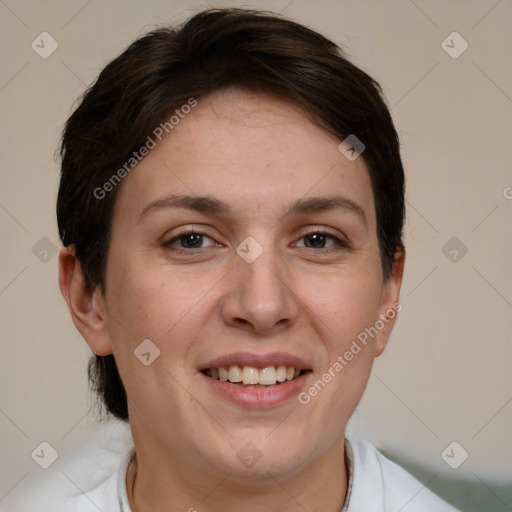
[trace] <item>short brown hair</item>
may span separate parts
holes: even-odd
[[[66,123],[61,144],[61,178],[57,204],[57,216],[61,240],[65,246],[74,244],[88,287],[105,289],[105,273],[113,208],[122,182],[99,200],[94,193],[147,141],[147,137],[175,110],[192,98],[199,100],[216,91],[234,87],[271,95],[298,106],[315,122],[342,139],[352,134],[365,144],[363,158],[370,174],[377,218],[377,234],[384,278],[389,278],[396,250],[403,248],[402,233],[405,213],[404,200],[404,174],[399,151],[399,141],[389,112],[381,95],[381,88],[371,77],[347,60],[336,44],[309,28],[271,13],[237,9],[213,9],[198,13],[178,28],[162,28],[142,36],[105,67]],[[89,379],[109,413],[122,420],[128,421],[126,394],[113,356],[92,356],[89,366]]]

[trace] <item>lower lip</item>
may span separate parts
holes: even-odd
[[[214,392],[226,399],[244,407],[257,408],[263,408],[277,406],[283,403],[293,397],[298,395],[305,385],[307,379],[311,372],[306,373],[293,380],[274,385],[263,388],[250,388],[224,381],[214,379],[207,376],[201,372],[199,372],[201,376]]]

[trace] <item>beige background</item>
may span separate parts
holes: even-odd
[[[403,310],[386,353],[377,361],[366,395],[350,425],[350,431],[368,438],[434,490],[465,510],[512,511],[512,266],[512,157],[512,4],[509,0],[395,1],[277,0],[242,4],[277,11],[317,29],[343,46],[353,61],[374,76],[384,88],[402,141],[407,177],[408,220],[406,227],[407,264],[402,296]],[[29,455],[44,440],[62,454],[79,444],[94,422],[85,369],[90,351],[73,326],[57,287],[57,258],[49,252],[46,261],[40,261],[43,236],[59,247],[54,210],[58,179],[58,163],[52,160],[62,127],[76,99],[104,65],[138,35],[163,23],[181,21],[208,3],[192,1],[54,1],[0,0],[2,63],[0,68],[1,150],[0,226],[2,237],[0,268],[0,307],[2,355],[0,362],[0,500],[14,487],[41,470]],[[449,468],[440,455],[452,441],[457,441],[470,456],[458,469]],[[42,31],[48,31],[60,46],[48,59],[42,59],[30,46]],[[470,44],[467,50],[455,60],[440,45],[455,30]],[[453,263],[441,249],[454,236],[467,247],[467,254]],[[453,52],[461,48],[460,41],[448,39]],[[211,0],[213,6],[242,5]]]

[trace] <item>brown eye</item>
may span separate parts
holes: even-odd
[[[197,248],[201,246],[203,239],[202,235],[195,233],[191,233],[184,235],[180,236],[178,240],[180,241],[182,247],[185,248]]]
[[[215,245],[215,242],[209,237],[203,234],[194,232],[187,232],[176,236],[164,244],[166,248],[189,249],[200,249],[209,246]],[[205,243],[209,240],[212,243]]]
[[[320,248],[324,248],[326,243],[327,238],[331,238],[319,233],[314,233],[304,237],[305,241],[306,241],[305,246],[308,247]]]
[[[347,245],[336,237],[332,235],[326,233],[320,232],[314,232],[303,236],[300,240],[304,241],[303,245],[298,243],[296,245],[300,247],[312,248],[321,249],[327,249],[335,246],[346,247]]]

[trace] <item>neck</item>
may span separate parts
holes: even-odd
[[[209,472],[163,464],[157,450],[155,458],[142,447],[127,471],[127,486],[130,505],[132,512],[172,512],[176,510],[210,512],[221,510],[228,512],[243,510],[247,512],[325,512],[341,512],[347,494],[348,471],[345,461],[344,440],[341,436],[323,456],[302,471],[289,476],[274,476],[267,472],[268,477],[249,481],[239,481],[233,474],[215,475]]]

